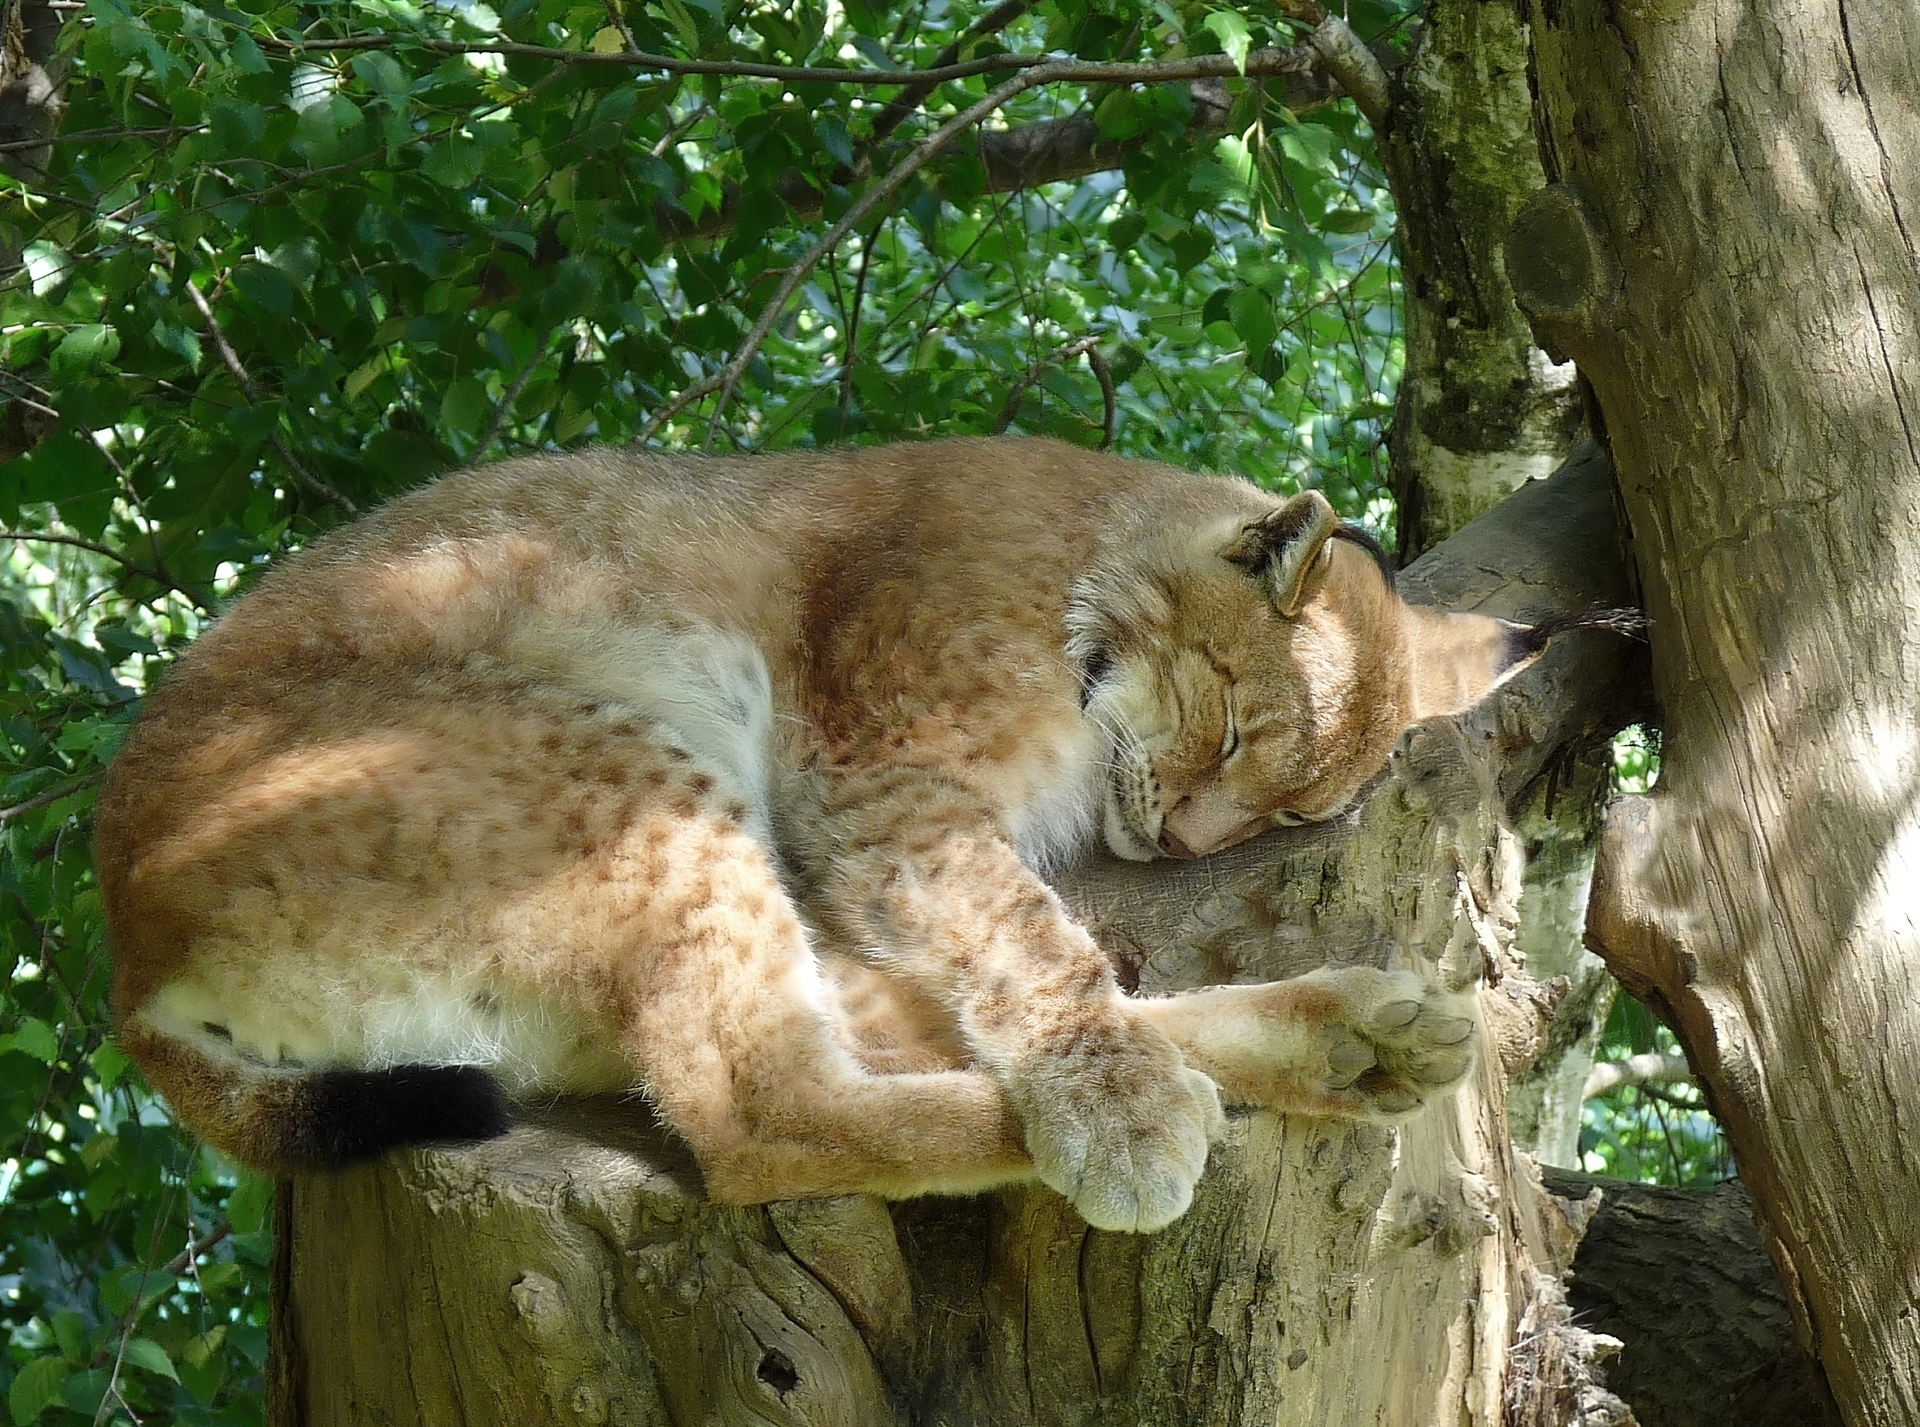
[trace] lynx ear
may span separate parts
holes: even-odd
[[[1320,491],[1306,491],[1260,519],[1247,524],[1222,551],[1223,558],[1253,574],[1265,584],[1273,604],[1282,616],[1293,619],[1319,589],[1331,564],[1331,538],[1340,529],[1341,521]]]

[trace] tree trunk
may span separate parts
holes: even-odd
[[[1542,1041],[1549,997],[1516,967],[1510,942],[1520,857],[1500,810],[1527,795],[1569,749],[1607,735],[1642,679],[1633,646],[1596,634],[1564,642],[1472,723],[1420,730],[1360,811],[1338,824],[1277,835],[1201,864],[1132,865],[1092,859],[1062,887],[1142,992],[1295,974],[1327,961],[1410,959],[1455,982],[1482,972],[1488,1055],[1467,1088],[1400,1131],[1256,1114],[1235,1119],[1184,1219],[1149,1238],[1092,1231],[1048,1190],[889,1205],[859,1198],[741,1210],[706,1204],[683,1153],[620,1107],[573,1107],[472,1152],[405,1155],[340,1177],[298,1181],[283,1198],[273,1415],[279,1424],[621,1423],[1238,1424],[1454,1423],[1525,1427],[1631,1420],[1593,1381],[1590,1362],[1609,1344],[1572,1325],[1558,1282],[1578,1235],[1505,1131],[1504,1080]],[[1622,599],[1625,581],[1604,461],[1524,492],[1403,577],[1413,594],[1521,617]]]
[[[1434,0],[1423,9],[1424,29],[1411,60],[1395,71],[1393,111],[1380,148],[1399,212],[1407,349],[1391,442],[1402,560],[1423,552],[1489,510],[1519,486],[1550,473],[1585,440],[1585,400],[1571,364],[1556,364],[1539,350],[1505,272],[1501,251],[1515,212],[1545,182],[1532,124],[1526,37],[1518,0]],[[1518,938],[1525,966],[1537,981],[1567,983],[1538,1060],[1508,1086],[1514,1142],[1546,1163],[1576,1165],[1584,1086],[1616,986],[1580,937],[1602,802],[1612,788],[1609,749],[1598,745],[1585,758],[1564,760],[1513,819],[1527,850]]]
[[[1552,180],[1516,223],[1507,265],[1550,346],[1576,357],[1605,414],[1653,626],[1655,683],[1665,711],[1660,788],[1611,812],[1595,881],[1589,931],[1625,983],[1670,1018],[1727,1129],[1796,1317],[1851,1424],[1920,1422],[1920,1267],[1913,1210],[1920,1117],[1920,833],[1916,833],[1920,612],[1920,259],[1920,14],[1909,4],[1811,6],[1764,0],[1531,0],[1536,89]]]

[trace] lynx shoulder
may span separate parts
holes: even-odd
[[[1372,551],[1313,493],[1282,502],[1248,485],[1033,441],[965,440],[836,453],[711,460],[612,450],[531,458],[453,475],[288,559],[208,631],[150,698],[101,794],[96,857],[116,958],[115,1007],[121,1041],[191,1126],[243,1161],[276,1174],[339,1166],[403,1143],[460,1142],[503,1132],[519,1099],[562,1091],[640,1090],[693,1148],[714,1196],[737,1202],[850,1192],[969,1191],[1037,1175],[1104,1227],[1151,1230],[1183,1212],[1229,1100],[1391,1121],[1468,1071],[1474,1004],[1410,976],[1353,968],[1160,1000],[1131,999],[1040,874],[1091,841],[1124,858],[1199,857],[1275,826],[1334,815],[1381,765],[1407,725],[1466,708],[1539,651],[1541,636],[1497,620],[1407,607]]]

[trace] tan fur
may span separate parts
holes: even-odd
[[[638,1088],[691,1144],[717,1197],[742,1202],[815,1194],[970,1190],[1038,1174],[1101,1226],[1151,1230],[1183,1211],[1220,1121],[1218,1093],[1284,1109],[1393,1119],[1467,1071],[1472,1002],[1364,969],[1152,1003],[1130,1000],[1038,872],[1096,837],[1124,856],[1195,855],[1344,806],[1412,720],[1469,704],[1505,672],[1499,622],[1413,613],[1310,496],[1289,507],[1247,485],[1032,441],[978,440],[784,457],[702,460],[609,450],[520,460],[443,479],[285,562],[191,649],[149,701],[102,793],[96,858],[117,956],[115,998],[123,1043],[194,1127],[239,1158],[269,1170],[293,1170],[279,1118],[313,1071],[427,1064],[483,1065],[514,1094]],[[1464,674],[1451,666],[1454,643],[1478,652]]]

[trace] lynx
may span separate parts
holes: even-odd
[[[410,494],[283,562],[189,649],[148,701],[101,795],[96,859],[115,953],[120,1041],[190,1125],[243,1162],[278,1175],[344,1165],[402,1144],[467,1142],[505,1132],[516,1102],[562,1092],[638,1091],[691,1147],[715,1198],[740,1203],[843,1193],[970,1192],[1037,1176],[1098,1226],[1148,1232],[1184,1212],[1228,1102],[1390,1123],[1468,1073],[1477,1032],[1472,998],[1360,966],[1159,999],[1133,999],[1041,875],[1097,840],[1121,858],[1201,857],[1272,827],[1333,817],[1377,771],[1409,724],[1462,711],[1540,652],[1544,631],[1402,604],[1375,548],[1314,492],[1283,501],[1248,485],[1032,440],[989,439],[768,457],[672,458],[635,450],[536,456],[457,474]]]

